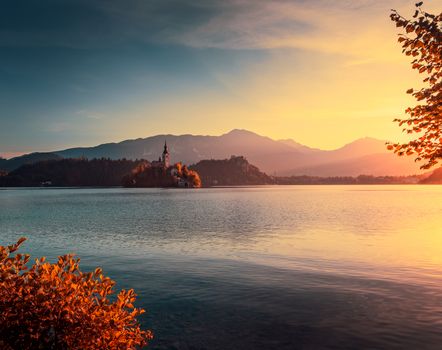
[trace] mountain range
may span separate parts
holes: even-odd
[[[235,155],[245,156],[249,162],[268,174],[281,176],[298,175],[325,176],[357,176],[361,174],[379,176],[387,175],[396,176],[418,174],[423,173],[411,157],[399,157],[386,150],[385,141],[372,138],[362,138],[335,150],[322,150],[308,147],[290,139],[276,140],[245,130],[235,129],[227,133],[219,136],[183,135],[158,135],[149,137],[123,141],[118,143],[107,143],[92,147],[84,147],[72,148],[46,153],[34,153],[6,160],[0,158],[0,169],[12,170],[23,164],[46,159],[73,158],[85,157],[90,159],[94,158],[129,159],[140,159],[155,160],[162,153],[164,142],[167,141],[172,162],[180,161],[186,164],[193,164],[205,159],[225,159]]]

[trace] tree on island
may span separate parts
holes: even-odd
[[[180,164],[182,163],[178,163],[176,166],[177,166],[177,170],[178,176],[180,176],[188,181],[194,187],[198,188],[202,186],[201,180],[199,175],[196,171],[188,169],[189,168],[185,165]]]
[[[201,187],[201,180],[197,172],[189,169],[180,162],[168,167],[162,166],[152,166],[150,162],[145,161],[133,169],[131,173],[122,178],[122,182],[123,186],[128,187],[182,187],[197,188]]]
[[[109,297],[114,291],[115,282],[103,275],[101,269],[97,268],[94,272],[84,273],[79,270],[79,259],[71,255],[60,256],[56,264],[45,263],[45,258],[36,259],[35,263],[28,269],[29,255],[18,254],[12,255],[26,239],[22,237],[16,244],[5,247],[0,245],[0,348],[5,350],[20,349],[26,350],[37,349],[97,350],[138,349],[146,345],[153,337],[151,331],[141,330],[136,318],[145,311],[134,307],[135,295],[133,290],[122,291],[111,301]]]
[[[421,9],[423,2],[418,2],[416,6],[416,10],[412,20],[406,19],[393,10],[390,16],[397,26],[405,30],[405,34],[399,34],[398,42],[402,44],[402,52],[413,57],[412,68],[425,75],[423,81],[427,86],[418,90],[410,89],[406,92],[413,95],[419,103],[414,107],[405,109],[409,117],[405,119],[394,119],[400,126],[404,126],[403,131],[409,134],[416,134],[415,139],[407,143],[388,144],[388,148],[400,156],[407,155],[416,155],[416,161],[424,161],[421,169],[428,169],[437,164],[442,157],[442,13],[435,15],[426,12]]]

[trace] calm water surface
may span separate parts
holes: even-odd
[[[284,187],[232,188],[189,190],[139,189],[0,189],[0,244],[12,243],[23,235],[29,238],[24,248],[33,255],[53,259],[60,254],[75,252],[82,258],[83,271],[102,265],[106,274],[115,279],[119,288],[134,287],[139,295],[137,305],[149,311],[141,319],[143,326],[155,331],[152,349],[394,349],[440,349],[442,342],[442,186],[289,186]]]

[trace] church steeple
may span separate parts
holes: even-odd
[[[162,160],[164,167],[168,168],[170,165],[170,155],[167,144],[166,139],[165,141],[164,148],[162,156]]]

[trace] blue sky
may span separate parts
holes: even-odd
[[[410,70],[395,41],[396,32],[388,17],[391,6],[412,14],[413,2],[396,0],[387,2],[363,0],[357,1],[284,1],[239,0],[215,1],[168,1],[115,0],[105,1],[36,0],[32,1],[2,1],[0,12],[0,154],[59,149],[71,146],[90,145],[163,133],[220,134],[234,128],[245,128],[276,138],[292,138],[313,146],[332,148],[362,136],[387,137],[396,129],[390,121],[410,103],[403,91],[420,80]],[[333,133],[317,132],[322,128],[336,128]],[[429,0],[429,8],[436,5]],[[361,124],[371,125],[362,129]]]

